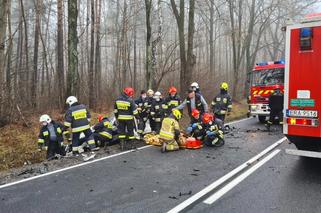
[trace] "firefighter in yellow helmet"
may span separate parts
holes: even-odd
[[[228,92],[228,87],[229,89],[228,83],[224,82],[222,82],[220,88],[220,93],[215,97],[214,98],[211,105],[212,105],[213,114],[214,113],[216,118],[223,121],[224,122],[226,115],[227,115],[231,112],[232,108],[232,100]]]
[[[180,133],[180,129],[178,121],[182,118],[182,114],[180,110],[176,109],[173,109],[171,114],[163,120],[162,125],[160,132],[160,139],[163,144],[162,148],[162,152],[171,151],[175,151],[179,149],[178,141]]]

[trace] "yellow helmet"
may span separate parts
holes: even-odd
[[[182,115],[181,111],[177,109],[173,109],[172,112],[174,116],[177,120],[180,120],[182,117]]]
[[[221,89],[226,90],[228,90],[228,86],[229,88],[228,83],[224,82],[223,82],[221,85]]]

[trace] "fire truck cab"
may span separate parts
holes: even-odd
[[[321,14],[309,16],[300,23],[292,25],[286,27],[286,55],[285,76],[284,113],[284,119],[283,132],[290,142],[294,143],[298,150],[286,150],[287,153],[292,154],[309,157],[321,157],[321,131],[320,124],[321,102]]]
[[[274,91],[277,86],[283,90],[284,80],[284,71],[285,65],[284,61],[276,61],[274,62],[268,62],[258,63],[250,73],[249,77],[250,89],[248,101],[249,105],[248,116],[258,116],[259,121],[263,124],[266,120],[266,116],[267,118],[270,114],[270,110],[268,105],[270,96]]]

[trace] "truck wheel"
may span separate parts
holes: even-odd
[[[266,116],[258,116],[258,118],[260,122],[261,123],[265,123],[266,121]]]

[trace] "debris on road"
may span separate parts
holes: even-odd
[[[175,196],[169,196],[168,198],[177,200],[178,198]]]
[[[179,195],[180,196],[187,196],[192,194],[192,193],[191,189],[189,192],[185,193],[180,192]]]

